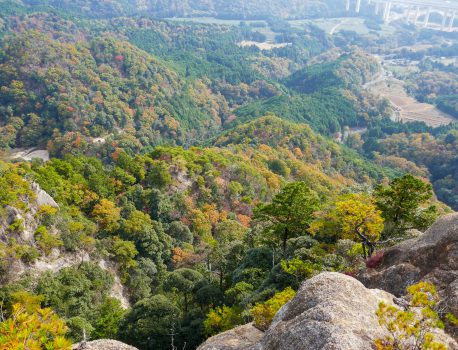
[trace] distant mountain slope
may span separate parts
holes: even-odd
[[[250,155],[251,159],[263,159],[271,171],[281,175],[305,181],[320,192],[327,193],[331,189],[339,188],[343,185],[349,185],[355,182],[362,183],[381,180],[385,177],[393,176],[396,171],[381,167],[365,160],[355,152],[314,132],[308,125],[289,122],[274,116],[267,116],[239,126],[223,134],[213,141],[214,146],[227,148],[237,154]]]
[[[24,0],[15,2],[20,4],[37,7],[49,6],[61,10],[78,15],[103,18],[141,13],[164,17],[171,16],[215,16],[229,18],[262,18],[276,16],[284,18],[305,16],[312,17],[319,13],[330,14],[339,11],[339,2],[335,0],[269,0],[265,1],[257,0],[248,1],[236,0],[232,1],[224,0],[113,0],[109,1],[83,0],[66,1],[58,0]]]
[[[237,42],[256,34],[251,29],[213,25],[197,25],[136,18],[124,18],[105,21],[80,21],[66,19],[52,12],[43,12],[16,16],[5,16],[3,29],[5,34],[0,41],[0,87],[2,91],[0,98],[0,147],[6,148],[44,146],[50,140],[57,143],[105,141],[113,137],[125,147],[133,150],[160,144],[190,145],[215,134],[234,118],[233,111],[254,101],[268,105],[273,102],[281,108],[285,105],[270,99],[287,90],[269,65],[287,64],[283,74],[289,74],[302,64],[290,58],[287,52],[261,52],[256,49],[238,47]],[[357,120],[349,103],[342,103],[337,111],[333,108],[334,94],[329,98],[311,98],[314,103],[303,102],[312,118],[300,118],[294,110],[290,114],[290,120],[313,123],[311,119],[320,119],[323,114],[344,116],[343,120]],[[328,46],[315,38],[313,52],[320,53]],[[316,129],[320,131],[336,131],[341,128],[333,121],[330,127]],[[271,108],[263,108],[258,116],[265,115]],[[306,57],[308,53],[299,49],[296,53]]]
[[[371,80],[381,69],[380,65],[374,57],[361,51],[356,50],[352,52],[344,54],[334,61],[312,65],[296,72],[291,76],[286,79],[286,85],[295,90],[304,93],[311,93],[328,88],[340,88],[359,89],[364,84]]]
[[[0,53],[0,88],[2,92],[0,99],[0,113],[3,129],[2,134],[9,134],[9,139],[2,142],[10,146],[32,146],[56,136],[55,129],[60,133],[79,131],[83,136],[100,137],[120,130],[136,136],[144,144],[159,143],[162,138],[174,139],[178,143],[191,136],[207,132],[221,124],[221,120],[228,112],[222,97],[213,95],[206,85],[198,81],[189,83],[180,75],[164,65],[161,61],[126,42],[107,36],[91,40],[87,43],[78,40],[65,43],[36,31],[26,31],[4,39]]]
[[[380,66],[375,59],[359,50],[355,50],[349,53],[345,53],[336,59],[314,64],[296,72],[282,81],[289,88],[288,92],[282,95],[244,105],[235,112],[238,117],[237,122],[241,122],[271,113],[288,120],[297,122],[310,124],[314,130],[327,134],[338,132],[345,126],[362,126],[369,120],[369,114],[373,117],[379,116],[383,112],[383,106],[373,102],[367,103],[371,97],[363,91],[362,86],[379,72]]]

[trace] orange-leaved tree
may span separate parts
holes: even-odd
[[[67,330],[65,323],[50,308],[41,308],[40,304],[42,299],[41,297],[31,295],[24,292],[13,294],[11,306],[3,310],[3,304],[2,307],[0,329],[0,349],[5,350],[70,350],[71,344],[65,337]]]

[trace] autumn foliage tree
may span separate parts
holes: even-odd
[[[427,282],[421,282],[407,288],[408,294],[407,298],[408,306],[404,311],[392,305],[388,305],[383,302],[380,304],[377,313],[379,324],[387,330],[389,335],[384,338],[376,340],[374,345],[377,350],[445,350],[448,348],[443,344],[436,341],[432,331],[443,328],[443,324],[435,310],[436,305],[439,301],[439,297],[437,292],[435,286]]]
[[[384,221],[372,198],[366,195],[352,194],[340,198],[338,201],[325,210],[317,220],[311,225],[310,232],[328,241],[336,241],[339,239],[349,239],[361,242],[363,249],[364,258],[373,254],[377,245],[384,227]]]
[[[0,330],[0,348],[3,350],[40,350],[44,349],[51,350],[70,350],[71,344],[65,337],[67,330],[65,323],[49,308],[42,309],[40,305],[42,298],[25,293],[18,293],[13,296],[13,303],[5,315],[2,311],[1,317]]]
[[[204,322],[204,330],[207,336],[211,336],[231,329],[243,323],[243,319],[242,317],[240,308],[234,307],[230,307],[223,305],[222,307],[218,307],[210,310]]]
[[[262,330],[267,330],[272,322],[273,318],[283,305],[290,301],[296,294],[296,293],[290,286],[284,290],[275,294],[274,296],[265,302],[256,304],[250,311],[251,315],[253,316],[256,327]]]
[[[95,205],[95,206],[92,212],[92,215],[98,224],[101,229],[110,232],[112,232],[119,228],[120,209],[116,207],[115,203],[112,202],[106,199],[102,199],[99,204]]]

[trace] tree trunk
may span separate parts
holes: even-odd
[[[373,243],[369,243],[368,245],[369,251],[368,257],[370,258],[373,254],[375,250],[375,247]]]
[[[285,227],[283,237],[283,254],[285,254],[287,245],[288,236],[289,234],[288,229],[289,228]]]

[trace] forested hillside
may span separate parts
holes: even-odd
[[[294,73],[285,80],[285,86],[290,89],[287,93],[277,96],[248,104],[238,109],[236,113],[242,121],[249,118],[258,117],[270,112],[289,120],[297,122],[306,122],[319,132],[331,134],[340,131],[346,126],[364,126],[372,119],[380,119],[389,115],[388,107],[383,100],[371,101],[372,97],[365,94],[361,86],[375,77],[380,68],[377,62],[365,54],[359,51],[354,51],[329,62],[314,64]]]
[[[0,143],[8,147],[28,147],[46,144],[52,138],[51,150],[77,138],[90,143],[95,138],[120,140],[133,151],[149,145],[170,144],[186,145],[216,134],[225,124],[230,125],[237,115],[242,121],[272,112],[285,119],[309,123],[318,131],[331,134],[346,126],[364,125],[368,119],[367,114],[380,117],[387,113],[382,103],[367,108],[366,97],[359,89],[377,70],[377,64],[357,50],[323,66],[317,64],[296,73],[285,81],[272,70],[261,69],[256,62],[262,59],[264,65],[281,60],[293,67],[302,64],[289,52],[263,52],[249,48],[239,48],[236,44],[240,40],[257,36],[251,29],[230,29],[219,26],[186,25],[152,21],[136,21],[121,20],[80,27],[51,15],[31,15],[15,20],[10,19],[8,24],[13,34],[4,37],[0,54],[2,91],[0,111],[4,117]],[[304,57],[320,53],[330,44],[315,45],[315,51],[303,50],[309,43],[317,43],[316,38],[301,42],[294,51]],[[63,31],[71,26],[72,32]],[[315,84],[314,79],[320,80],[321,84]],[[115,29],[120,35],[112,35]],[[323,77],[312,77],[320,73]]]
[[[283,18],[333,15],[335,1],[128,1],[64,1],[0,0],[0,349],[66,349],[82,340],[117,339],[143,350],[195,349],[208,337],[253,321],[260,330],[267,330],[277,310],[292,298],[302,282],[324,271],[340,272],[352,276],[381,264],[385,248],[425,231],[437,218],[458,208],[457,125],[434,128],[420,122],[404,123],[395,122],[396,106],[366,87],[386,74],[387,67],[368,50],[390,40],[346,31],[333,36],[309,21],[300,26]],[[403,74],[410,94],[435,104],[444,110],[453,109],[454,84],[444,74],[453,67],[428,68],[426,59],[418,70]],[[208,24],[158,18],[193,15],[237,18],[237,22]],[[400,38],[406,29],[401,25],[392,42]],[[441,316],[447,328],[455,321]]]
[[[101,137],[117,129],[144,129],[145,135],[136,135],[154,141],[154,129],[144,127],[144,122],[151,126],[156,122],[155,128],[162,130],[164,134],[173,133],[181,126],[183,131],[187,129],[185,118],[192,114],[194,120],[211,129],[213,123],[221,123],[222,120],[209,120],[210,111],[205,111],[205,105],[201,110],[189,95],[187,84],[160,62],[129,44],[112,38],[102,38],[91,41],[88,45],[62,43],[35,31],[26,31],[4,41],[1,62],[2,95],[1,100],[4,115],[8,117],[6,128],[18,134],[9,133],[10,140],[3,141],[9,146],[33,146],[48,140],[52,137],[55,129],[62,133],[79,130],[83,136]],[[195,133],[200,128],[194,123]],[[18,116],[27,116],[18,120]],[[219,117],[216,111],[215,119]]]
[[[2,240],[2,298],[8,303],[26,303],[31,293],[42,296],[41,306],[52,308],[68,325],[67,337],[75,342],[81,340],[83,332],[91,338],[118,338],[141,348],[168,348],[170,327],[178,333],[177,344],[199,345],[205,335],[211,335],[249,320],[251,307],[289,286],[296,287],[301,279],[323,270],[354,271],[361,262],[358,257],[372,254],[377,241],[392,234],[387,225],[383,234],[383,215],[391,222],[389,207],[383,212],[375,209],[375,201],[394,195],[382,192],[373,198],[363,193],[346,195],[344,189],[357,184],[337,172],[374,175],[381,170],[356,162],[352,169],[344,162],[351,154],[340,154],[337,146],[329,153],[312,140],[320,140],[307,129],[299,129],[272,119],[265,119],[267,136],[291,135],[293,139],[275,152],[294,153],[284,159],[278,157],[266,143],[240,154],[232,145],[227,149],[204,149],[158,148],[144,156],[131,157],[122,152],[115,156],[111,166],[105,166],[95,158],[67,156],[63,160],[55,159],[45,164],[33,163],[1,164]],[[391,224],[403,231],[412,224],[419,228],[427,227],[437,215],[437,208],[426,205],[432,194],[430,186],[414,178],[403,177],[389,186],[402,186],[407,192],[412,183],[424,200],[413,201],[416,213]],[[342,214],[347,211],[356,211],[367,224],[368,241],[362,241],[339,220],[355,220]],[[58,205],[39,205],[30,186],[32,179],[54,198]],[[294,144],[296,132],[310,134],[311,144]],[[119,296],[127,299],[134,307],[127,312],[120,306]],[[322,164],[306,161],[313,154],[317,156],[324,151]],[[37,273],[44,263],[51,267],[47,272]],[[255,131],[252,137],[254,145],[262,140]],[[343,225],[340,235],[329,225]],[[293,215],[286,221],[282,220],[283,210]],[[217,143],[231,142],[231,135],[227,135]],[[304,227],[309,229],[307,237],[300,235]],[[0,341],[15,341],[15,334]],[[320,209],[324,210],[318,217],[313,213]],[[115,284],[119,294],[112,294]],[[294,145],[293,151],[286,150]]]
[[[209,0],[205,1],[191,0],[115,0],[109,1],[81,0],[71,1],[47,0],[43,1],[29,0],[3,0],[13,4],[17,4],[15,8],[39,10],[52,8],[64,12],[68,15],[93,17],[94,18],[106,18],[118,16],[140,14],[150,14],[155,16],[164,17],[207,16],[217,16],[223,18],[267,18],[273,16],[285,17],[316,16],[320,14],[335,14],[341,10],[337,0],[311,0],[306,2],[297,0],[292,1],[261,1],[257,0],[247,3],[239,0],[228,2],[221,0]]]

